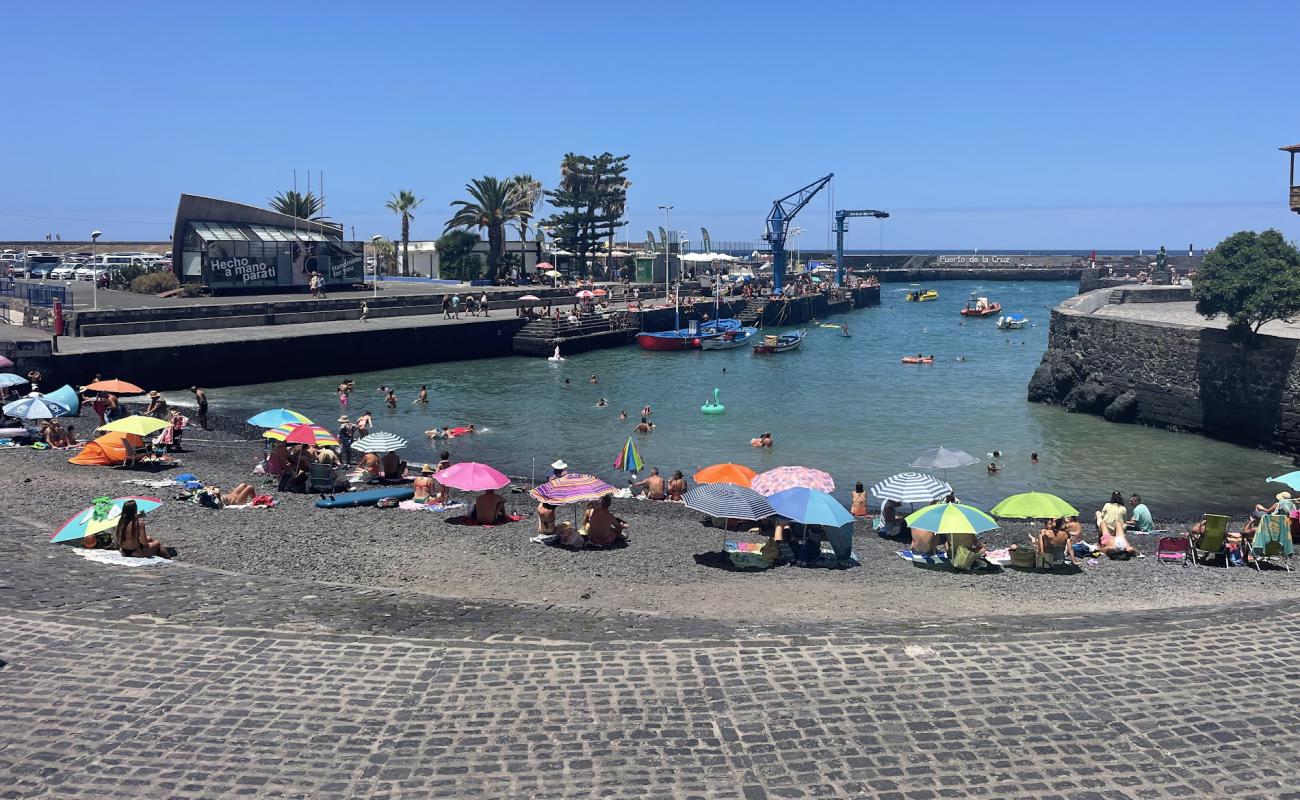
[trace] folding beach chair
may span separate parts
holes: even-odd
[[[1230,565],[1226,548],[1226,542],[1228,522],[1228,517],[1222,515],[1204,514],[1205,529],[1199,541],[1190,544],[1191,551],[1194,564],[1201,565],[1209,558],[1217,556],[1223,559],[1225,569]]]
[[[138,449],[133,445],[129,439],[123,438],[122,443],[124,450],[125,456],[121,465],[122,467],[135,466],[139,464],[141,458],[147,454],[147,450],[143,448]]]
[[[1251,550],[1257,570],[1261,570],[1260,561],[1267,560],[1271,563],[1279,563],[1290,572],[1289,564],[1293,551],[1293,545],[1290,533],[1290,521],[1288,516],[1268,514],[1262,517],[1251,545]]]
[[[1157,564],[1177,564],[1183,566],[1187,566],[1189,562],[1190,542],[1185,536],[1162,536],[1157,540],[1156,556]]]
[[[993,566],[979,552],[980,547],[976,535],[972,533],[948,533],[948,548],[947,553],[953,570],[964,571],[987,568]]]
[[[1068,544],[1061,545],[1051,545],[1046,547],[1043,553],[1036,553],[1036,568],[1051,570],[1066,564],[1069,558],[1067,552]]]
[[[334,493],[336,486],[336,476],[334,467],[329,464],[314,463],[309,465],[309,471],[306,489],[307,493]]]

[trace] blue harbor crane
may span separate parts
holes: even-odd
[[[766,221],[766,231],[762,238],[770,243],[773,259],[773,295],[781,294],[786,262],[785,242],[789,231],[790,222],[808,203],[816,194],[830,182],[833,177],[832,173],[774,202]]]
[[[864,210],[836,210],[834,230],[836,236],[836,284],[842,285],[844,276],[843,255],[844,236],[847,231],[847,219],[851,217],[871,217],[884,220],[890,216],[888,212],[866,209]]]

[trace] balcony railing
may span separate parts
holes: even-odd
[[[1300,186],[1292,186],[1290,189],[1290,207],[1292,211],[1300,213]]]

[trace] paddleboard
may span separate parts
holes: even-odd
[[[394,498],[399,501],[410,499],[414,497],[414,488],[408,487],[385,487],[355,492],[343,493],[319,499],[315,502],[317,508],[346,508],[373,505],[383,498]]]

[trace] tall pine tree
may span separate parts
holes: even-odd
[[[628,182],[625,176],[629,155],[618,156],[605,152],[595,157],[567,153],[562,160],[561,179],[557,188],[546,192],[546,197],[558,211],[544,221],[560,248],[575,253],[582,273],[586,274],[587,258],[601,241],[612,236],[620,224],[626,204]]]

